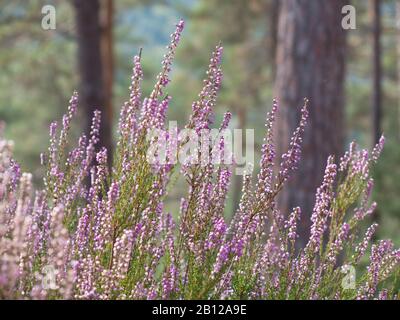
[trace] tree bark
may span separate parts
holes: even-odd
[[[343,0],[328,1],[312,0],[281,0],[280,7],[277,53],[277,70],[275,86],[275,91],[280,105],[277,118],[276,132],[278,160],[287,149],[291,134],[297,126],[300,118],[300,107],[305,97],[309,99],[309,121],[304,137],[302,151],[302,157],[298,170],[294,172],[285,189],[279,197],[279,208],[287,214],[294,206],[302,206],[302,216],[299,228],[300,238],[299,245],[304,245],[309,235],[310,218],[315,201],[315,189],[321,184],[328,156],[332,154],[340,156],[343,148],[344,130],[343,112],[344,106],[345,54],[346,43],[345,32],[341,26],[341,9],[347,2]]]
[[[380,0],[372,0],[370,10],[371,8],[371,17],[373,29],[372,31],[373,47],[373,103],[372,107],[373,121],[373,143],[374,145],[379,142],[380,137],[382,133],[381,124],[382,110],[381,106],[382,94],[382,88],[381,84],[382,80],[381,61],[381,45],[380,41],[381,35],[381,21],[380,4]]]
[[[85,111],[84,118],[85,133],[89,136],[93,113],[96,109],[102,112],[101,120],[100,139],[99,146],[105,146],[109,152],[109,161],[111,161],[112,147],[112,133],[110,93],[109,88],[107,88],[104,76],[111,72],[106,68],[104,68],[101,42],[103,29],[102,28],[100,18],[100,4],[99,0],[88,0],[82,1],[78,0],[74,0],[74,4],[76,15],[78,50],[78,64],[81,81],[80,86],[80,102]]]
[[[373,145],[379,142],[379,140],[382,134],[381,124],[382,110],[382,87],[381,85],[382,81],[381,58],[381,23],[380,0],[370,0],[370,12],[372,28],[373,55],[372,56],[373,74],[372,93],[373,91],[372,104],[372,111],[373,141]],[[380,223],[380,214],[378,209],[376,209],[373,214],[373,219],[376,223]],[[376,236],[374,233],[374,240],[376,240]]]
[[[113,0],[101,0],[100,21],[102,29],[101,36],[101,48],[102,58],[104,86],[105,98],[105,103],[104,108],[105,116],[108,120],[109,125],[112,126],[113,120],[113,107],[112,102],[113,94],[114,72],[114,63],[113,40],[113,27],[114,5]],[[110,135],[112,135],[112,127],[110,127]],[[112,136],[110,138],[112,141]]]
[[[276,72],[276,65],[274,62],[276,61],[276,57],[278,38],[279,13],[280,4],[279,0],[272,0],[271,4],[270,4],[268,17],[270,22],[270,56],[272,64],[272,79],[275,80]]]
[[[398,141],[400,141],[400,129],[399,131],[400,125],[400,2],[396,1],[396,24],[397,30],[396,28],[397,46],[397,72],[398,92],[398,98],[397,115],[397,119],[398,123],[397,128],[398,128],[397,137]]]

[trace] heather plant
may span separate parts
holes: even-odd
[[[296,227],[302,212],[299,206],[290,212],[280,212],[276,202],[277,196],[300,162],[302,137],[307,121],[307,99],[301,110],[301,119],[291,138],[287,152],[278,160],[275,154],[273,133],[278,103],[275,99],[266,119],[266,131],[258,175],[253,176],[251,169],[243,175],[243,188],[238,210],[229,223],[223,215],[232,169],[228,164],[177,163],[149,161],[147,151],[159,139],[154,136],[148,138],[149,130],[166,128],[166,114],[171,98],[166,92],[172,62],[184,25],[181,20],[173,34],[153,91],[143,100],[141,94],[142,69],[139,55],[134,57],[129,99],[122,107],[118,127],[119,133],[112,168],[108,167],[107,150],[99,147],[100,113],[95,111],[90,136],[80,136],[75,148],[69,145],[69,131],[78,106],[78,94],[74,93],[61,124],[51,123],[49,149],[40,157],[46,170],[43,189],[34,193],[30,174],[22,172],[12,155],[13,143],[2,138],[0,144],[0,297],[4,299],[393,299],[399,298],[397,280],[399,275],[400,250],[394,248],[390,239],[371,243],[377,224],[363,230],[366,221],[377,205],[370,200],[373,183],[370,172],[383,148],[383,136],[372,152],[361,150],[353,143],[341,159],[328,158],[322,185],[316,190],[315,204],[311,217],[310,237],[304,248],[298,248]],[[192,113],[186,127],[199,132],[212,126],[214,108],[222,78],[221,64],[222,46],[218,44],[212,55],[202,90],[192,106]],[[165,212],[163,204],[177,174],[183,175],[188,186],[186,195],[181,201],[179,214]],[[177,153],[184,147],[186,141],[167,138],[167,143],[176,144]],[[216,145],[217,150],[198,149],[196,153],[222,151],[225,142],[222,138]],[[227,129],[231,115],[226,113],[219,130]],[[176,156],[167,152],[167,158]]]

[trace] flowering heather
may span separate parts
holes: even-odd
[[[147,133],[153,128],[164,128],[166,113],[172,100],[164,91],[170,81],[169,74],[184,24],[181,20],[173,34],[153,90],[148,97],[141,97],[142,66],[140,54],[133,59],[133,72],[128,101],[122,107],[118,129],[119,134],[112,169],[107,166],[107,150],[99,146],[100,111],[94,114],[90,136],[81,136],[74,148],[70,149],[69,132],[78,104],[78,94],[74,93],[61,124],[53,123],[50,127],[50,143],[47,152],[40,156],[46,171],[43,190],[33,191],[31,174],[22,173],[12,154],[13,144],[1,137],[0,144],[0,298],[5,299],[394,299],[399,298],[398,285],[400,251],[388,240],[371,243],[377,224],[363,230],[366,221],[377,205],[369,200],[373,184],[370,172],[383,147],[384,139],[370,152],[358,149],[355,142],[340,160],[329,157],[321,186],[317,189],[313,212],[305,213],[298,206],[290,212],[282,212],[277,208],[276,197],[300,163],[302,138],[308,115],[306,99],[301,110],[301,120],[291,139],[289,148],[280,159],[276,158],[273,135],[278,102],[274,100],[272,108],[266,119],[266,133],[261,152],[260,171],[256,176],[249,172],[244,173],[242,193],[238,210],[229,222],[223,215],[232,171],[230,165],[150,163],[146,157],[147,151],[157,138],[147,139]],[[212,55],[202,90],[192,106],[192,113],[185,127],[199,131],[210,128],[222,78],[222,46],[217,45]],[[180,173],[187,181],[187,192],[177,213],[165,212],[164,203],[173,184],[172,173]],[[310,237],[304,248],[299,248],[297,226],[300,216],[311,215]],[[231,115],[227,112],[219,129],[227,129]],[[347,278],[346,270],[356,270],[355,278]],[[178,148],[182,148],[185,141],[178,141]]]

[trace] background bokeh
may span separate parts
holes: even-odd
[[[186,26],[173,68],[172,81],[168,93],[173,97],[169,117],[183,124],[191,111],[191,103],[199,92],[210,54],[216,44],[221,40],[224,47],[223,69],[224,80],[217,111],[217,120],[221,119],[224,111],[229,110],[233,113],[233,127],[238,125],[240,114],[247,113],[245,127],[256,129],[256,144],[262,144],[265,114],[270,109],[274,91],[275,60],[274,55],[274,34],[276,26],[276,17],[273,10],[274,0],[166,0],[162,1],[142,0],[114,0],[113,23],[114,71],[112,104],[114,126],[117,120],[120,107],[127,98],[132,66],[132,58],[142,47],[142,59],[145,77],[143,90],[145,94],[151,90],[174,25],[181,17],[185,19]],[[64,114],[72,91],[79,88],[79,71],[77,57],[77,32],[74,7],[70,1],[52,0],[11,1],[0,0],[0,119],[6,123],[5,136],[15,141],[15,155],[25,171],[33,172],[37,185],[41,184],[41,172],[38,154],[47,148],[49,123]],[[387,140],[387,144],[375,173],[375,198],[378,202],[381,227],[379,236],[392,238],[398,246],[400,242],[400,165],[400,110],[400,4],[394,0],[381,0],[380,4],[381,28],[381,52],[382,74],[380,81],[382,89],[382,114],[381,125]],[[371,1],[355,0],[351,4],[357,9],[357,29],[347,31],[347,42],[345,86],[345,144],[355,139],[364,147],[371,147],[374,138],[372,116],[373,76],[373,55],[371,9]],[[41,8],[50,3],[56,8],[56,30],[44,30],[41,26],[42,15]],[[182,187],[172,194],[168,207],[175,211]],[[232,212],[237,195],[232,187],[227,210]],[[74,128],[76,135],[83,129],[78,120]]]

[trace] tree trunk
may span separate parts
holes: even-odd
[[[379,142],[379,140],[382,134],[381,125],[381,118],[382,114],[381,110],[382,96],[381,80],[382,82],[381,59],[381,45],[380,41],[381,33],[381,21],[380,4],[380,0],[371,0],[370,5],[370,12],[372,28],[373,56],[373,81],[372,85],[373,85],[372,113],[373,119],[372,118],[373,132],[373,145]],[[373,214],[373,220],[378,224],[380,220],[380,216],[379,209],[376,209]],[[376,240],[376,235],[374,235],[374,240]]]
[[[343,115],[344,101],[345,57],[345,31],[341,26],[341,9],[347,2],[343,0],[328,1],[312,0],[282,0],[281,5],[278,30],[276,92],[280,106],[277,118],[277,130],[276,134],[278,159],[287,149],[291,134],[298,124],[300,116],[299,111],[305,97],[309,98],[309,122],[304,136],[301,162],[297,171],[293,174],[279,200],[279,206],[286,214],[295,206],[302,206],[302,218],[299,226],[300,240],[299,244],[303,246],[309,235],[310,218],[315,201],[315,191],[322,181],[327,159],[330,154],[340,156],[343,148],[344,126]]]
[[[381,109],[381,100],[382,94],[381,83],[382,79],[381,64],[381,45],[380,41],[381,31],[381,25],[380,0],[372,0],[370,10],[373,29],[372,31],[373,47],[373,104],[372,108],[373,120],[373,143],[374,145],[379,142],[380,137],[382,133],[381,126],[381,118],[382,114]]]
[[[111,98],[109,88],[107,89],[104,76],[109,74],[110,71],[104,67],[102,51],[101,41],[102,37],[102,28],[100,18],[100,4],[99,0],[84,0],[86,1],[75,0],[74,5],[76,13],[77,34],[78,44],[78,63],[81,80],[80,89],[80,102],[85,111],[85,133],[89,136],[93,112],[97,109],[102,112],[99,146],[105,146],[109,152],[109,157],[111,162],[112,146],[112,129],[110,103]]]
[[[101,0],[100,21],[102,29],[101,36],[101,47],[102,59],[103,73],[104,85],[105,99],[104,112],[109,126],[110,136],[110,140],[112,141],[113,108],[112,103],[113,93],[114,71],[114,64],[113,41],[113,21],[114,9],[113,0]],[[112,156],[111,149],[109,159],[112,160],[111,156]]]
[[[279,14],[280,3],[279,0],[272,0],[271,4],[270,4],[268,16],[270,23],[270,36],[269,34],[270,42],[270,56],[272,64],[272,79],[275,80],[276,72],[276,65],[274,62],[276,61],[276,57],[278,37]]]
[[[396,18],[397,26],[396,24],[397,30],[397,72],[398,92],[398,98],[397,115],[398,126],[397,124],[398,131],[397,134],[397,138],[400,142],[400,3],[398,0],[396,3]]]

